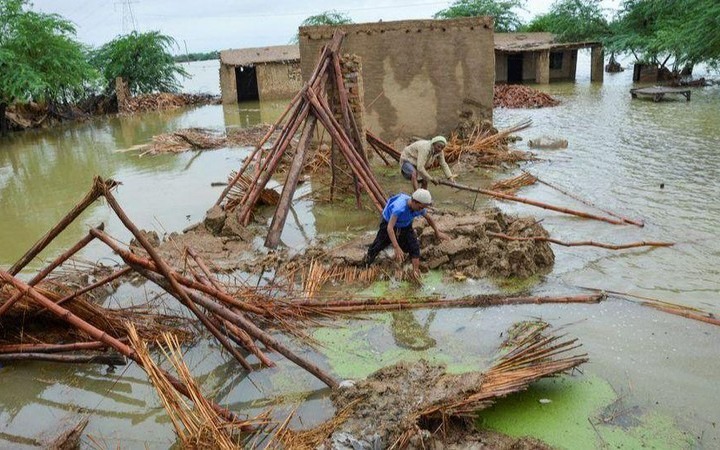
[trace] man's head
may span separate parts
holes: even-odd
[[[412,210],[417,211],[426,208],[432,204],[432,199],[431,195],[429,191],[425,189],[417,189],[411,196],[410,206]]]
[[[438,153],[442,151],[447,144],[447,141],[445,137],[441,136],[437,136],[433,138],[432,137],[431,144],[434,152]]]

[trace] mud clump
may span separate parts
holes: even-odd
[[[334,432],[321,448],[331,449],[369,449],[390,448],[397,441],[404,430],[417,429],[417,417],[410,413],[453,399],[462,399],[483,384],[484,375],[478,372],[456,375],[446,374],[444,366],[432,365],[425,361],[413,363],[402,363],[379,370],[354,386],[334,391],[332,401],[337,410],[351,409],[352,413]],[[466,448],[546,449],[550,448],[536,440],[512,438],[499,433],[476,430],[471,420],[447,418],[445,439],[432,433],[437,429],[437,424],[419,423],[419,432],[409,441],[409,448],[455,449]]]
[[[549,236],[545,229],[533,219],[528,217],[518,218],[503,214],[496,207],[485,211],[468,214],[445,213],[443,214],[433,213],[439,229],[450,236],[450,241],[439,241],[432,229],[422,218],[415,221],[415,228],[421,247],[421,267],[428,269],[438,269],[457,272],[472,278],[491,277],[515,277],[524,278],[534,275],[548,272],[554,263],[554,255],[548,242],[530,241],[511,241],[489,236],[487,232],[501,233],[513,236],[524,235]],[[331,261],[336,264],[361,265],[368,247],[374,238],[373,232],[336,252],[330,252]],[[392,255],[387,255],[390,248],[378,257],[376,263],[387,269],[396,267]]]

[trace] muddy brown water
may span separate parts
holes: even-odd
[[[590,222],[530,207],[494,202],[442,188],[434,189],[438,206],[466,209],[497,204],[509,212],[535,215],[556,239],[609,241],[666,240],[678,242],[673,248],[613,252],[600,249],[553,247],[557,257],[553,272],[528,286],[532,292],[550,294],[576,292],[575,286],[590,286],[655,297],[720,313],[719,229],[720,225],[720,159],[716,158],[720,142],[720,86],[694,90],[691,102],[630,100],[631,71],[606,75],[604,84],[590,84],[587,66],[581,58],[577,83],[558,83],[542,88],[563,101],[559,107],[533,110],[495,110],[495,121],[501,128],[530,117],[534,122],[517,147],[525,149],[527,140],[545,135],[569,140],[568,149],[536,151],[545,160],[524,166],[543,179],[562,185],[604,207],[647,221],[643,229]],[[667,415],[688,436],[688,447],[713,448],[720,446],[717,399],[720,395],[720,329],[611,298],[601,305],[531,305],[475,310],[417,311],[402,319],[378,314],[375,321],[337,321],[363,340],[363,348],[342,348],[347,341],[330,333],[329,348],[318,352],[305,349],[304,354],[340,374],[360,373],[395,358],[413,358],[442,354],[451,363],[483,369],[506,328],[516,321],[539,316],[580,339],[591,360],[584,372],[606,379],[629,406]],[[285,106],[284,101],[235,107],[214,106],[131,117],[100,118],[55,129],[17,134],[0,140],[0,267],[8,267],[85,193],[95,173],[122,181],[117,197],[139,227],[169,232],[178,231],[200,219],[222,189],[209,187],[239,165],[248,149],[234,149],[139,158],[136,153],[116,151],[147,142],[153,135],[189,126],[223,129],[273,121]],[[54,428],[61,418],[78,411],[91,413],[86,433],[109,448],[168,448],[175,442],[172,428],[143,372],[133,365],[108,374],[105,368],[25,363],[0,368],[0,447],[33,448],[29,439]],[[280,402],[274,413],[280,417],[300,404],[294,424],[310,426],[332,414],[327,391],[317,380],[283,360],[278,368],[246,374],[211,342],[203,341],[188,350],[188,363],[208,393],[238,412],[259,412],[265,405]],[[373,230],[377,221],[373,213],[301,200],[296,203],[297,221],[291,216],[281,239],[299,249],[317,237],[335,237],[344,233]],[[105,220],[109,231],[124,240],[129,238],[105,206],[98,202],[42,256],[47,259],[82,236],[87,227]],[[458,295],[503,290],[494,280],[472,280],[465,283],[428,283],[420,293]],[[521,189],[521,196],[582,209],[579,204],[540,184]],[[123,285],[109,302],[123,305],[153,297],[152,287]],[[512,174],[481,170],[461,177],[461,183],[482,185]],[[83,256],[92,261],[110,262],[116,259],[99,247],[89,247]],[[393,189],[407,189],[392,170],[380,170],[383,183]],[[580,442],[576,448],[601,447],[601,441]],[[300,188],[299,196],[318,184],[311,181]],[[414,349],[407,341],[432,342]],[[336,356],[342,353],[354,356],[351,363]]]

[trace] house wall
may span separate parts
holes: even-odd
[[[507,82],[507,53],[495,51],[495,83],[503,83]]]
[[[287,99],[293,97],[302,86],[302,79],[300,71],[300,62],[294,62],[288,63],[282,62],[275,63],[256,64],[256,68],[259,96],[260,101],[282,99]]]
[[[346,33],[341,53],[357,54],[362,60],[366,127],[386,139],[411,136],[428,137],[437,134],[446,134],[457,126],[462,111],[471,111],[477,118],[492,119],[492,103],[495,66],[492,19],[484,17],[448,20],[428,20],[385,22],[341,26]],[[330,26],[300,28],[300,47],[302,74],[305,79],[309,77],[316,64],[322,46],[331,38],[334,28]]]
[[[550,69],[550,80],[574,80],[576,71],[577,59],[577,50],[563,50],[562,67],[559,69]],[[555,51],[551,51],[551,53],[555,53]]]
[[[220,74],[220,83],[222,103],[225,104],[230,104],[237,103],[237,89],[235,73],[235,67],[226,64],[222,64],[219,70]]]
[[[550,81],[563,80],[574,80],[576,75],[577,57],[577,50],[564,50],[562,68],[549,70],[549,75]],[[523,53],[523,81],[531,83],[536,82],[536,78],[537,74],[536,70],[539,53],[541,52],[527,51]],[[507,82],[507,61],[508,53],[499,51],[495,51],[495,83],[503,83]]]

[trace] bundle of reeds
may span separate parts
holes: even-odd
[[[189,392],[190,396],[184,397],[176,390],[166,374],[151,357],[146,342],[140,338],[135,328],[129,324],[128,333],[132,346],[135,350],[171,421],[183,448],[235,450],[245,447],[245,443],[257,433],[261,432],[268,423],[268,413],[251,419],[229,422],[218,413],[204,396],[200,388],[183,359],[183,355],[178,338],[170,333],[163,333],[162,341],[156,342],[166,359],[171,365]]]
[[[252,185],[252,180],[247,176],[241,176],[238,179],[229,191],[226,197],[227,201],[225,207],[226,211],[232,211],[239,205],[242,198],[246,191],[248,191]],[[261,193],[257,203],[259,205],[277,205],[281,195],[274,189],[264,188]],[[234,170],[228,176],[229,182],[235,178],[237,174]]]
[[[522,187],[534,184],[537,182],[537,178],[526,172],[522,172],[520,175],[506,179],[500,180],[491,185],[490,189],[497,191],[508,193],[514,193]]]
[[[136,150],[142,151],[141,156],[151,154],[179,153],[191,150],[205,150],[221,148],[227,145],[227,139],[223,136],[211,130],[200,128],[188,128],[153,136],[152,143],[134,148]]]
[[[481,122],[476,124],[467,136],[462,137],[457,133],[452,133],[444,151],[446,160],[451,163],[467,155],[471,156],[475,164],[498,164],[502,162],[514,162],[531,159],[531,155],[517,150],[513,150],[508,147],[508,139],[512,134],[530,127],[532,122],[529,118],[519,123],[506,129],[497,131],[491,126],[487,126],[487,122]]]

